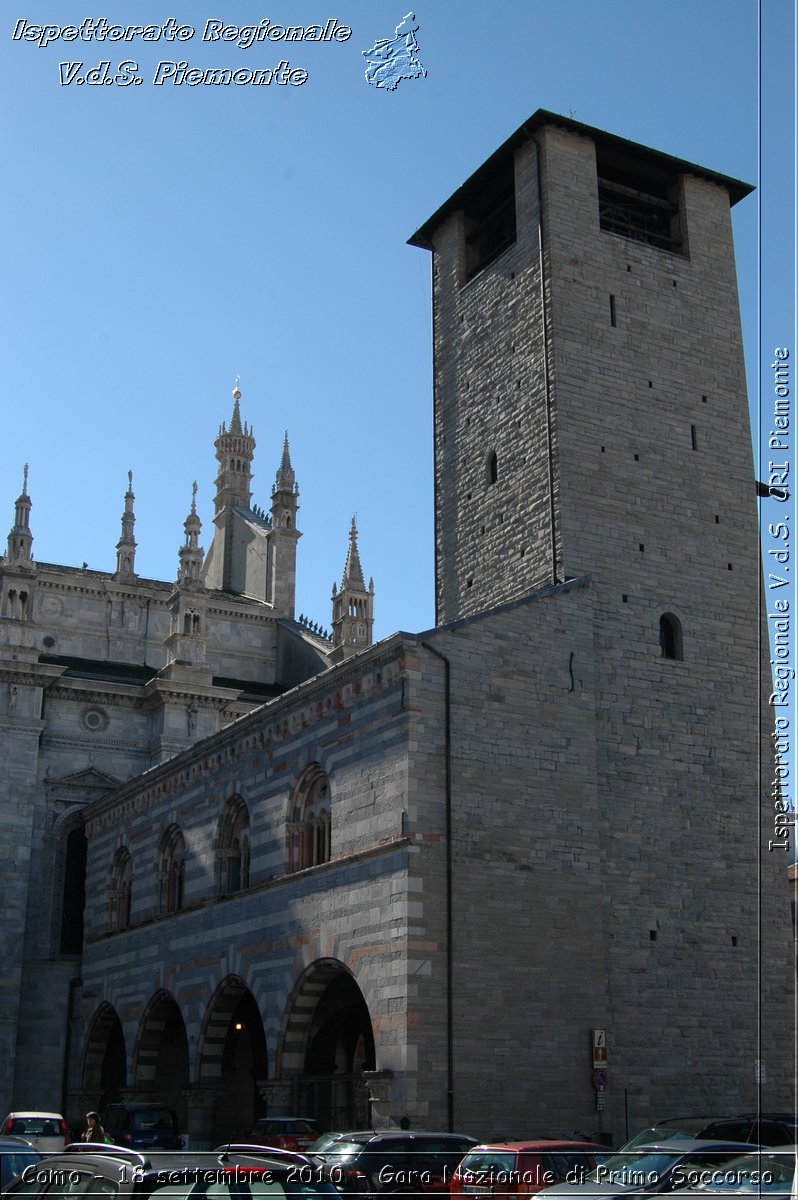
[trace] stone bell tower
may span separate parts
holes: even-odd
[[[598,866],[578,884],[553,875],[545,887],[566,910],[576,888],[596,888],[590,903],[602,922],[590,945],[601,947],[602,967],[591,980],[593,1024],[608,1028],[616,1127],[618,1087],[643,1095],[656,1078],[657,1108],[675,1110],[683,1101],[684,1071],[672,1054],[671,1031],[679,1029],[679,1061],[700,1064],[690,1084],[696,1112],[733,1081],[734,1095],[763,1104],[765,1074],[772,1099],[786,1094],[777,1046],[788,1024],[793,973],[785,857],[771,851],[775,812],[765,782],[772,767],[773,716],[767,642],[760,629],[760,549],[730,211],[753,190],[739,180],[543,110],[530,116],[410,239],[433,254],[436,607],[438,624],[473,627],[486,612],[534,598],[517,612],[525,647],[535,647],[546,610],[564,609],[568,581],[579,580],[579,620],[562,634],[555,672],[528,659],[518,696],[546,696],[545,706],[582,701],[592,714],[594,791],[567,772],[568,736],[552,742],[548,776],[532,761],[517,790],[533,799],[500,815],[505,828],[550,823],[555,782],[579,832],[588,829]],[[529,884],[530,921],[545,905]],[[590,1036],[585,1016],[573,1038]]]

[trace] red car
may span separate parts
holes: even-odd
[[[471,1149],[459,1164],[450,1182],[451,1195],[486,1200],[498,1196],[524,1196],[534,1194],[558,1183],[581,1182],[596,1165],[597,1157],[609,1154],[608,1148],[595,1143],[563,1140],[538,1139],[479,1145]]]
[[[246,1141],[252,1144],[284,1149],[296,1152],[302,1152],[320,1136],[320,1130],[310,1118],[286,1117],[271,1118],[265,1117],[256,1122],[246,1136]]]

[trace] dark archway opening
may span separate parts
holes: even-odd
[[[175,1110],[180,1128],[186,1129],[185,1091],[190,1085],[189,1047],[184,1021],[179,1007],[171,994],[164,991],[157,994],[151,1002],[142,1020],[136,1056],[136,1086],[144,1093],[152,1093],[152,1098]]]
[[[126,1084],[126,1055],[124,1037],[121,1024],[117,1018],[110,1030],[103,1057],[100,1075],[100,1086],[101,1096],[99,1106],[100,1110],[110,1103],[119,1101]]]
[[[375,1069],[375,1051],[371,1020],[365,1000],[352,976],[338,969],[322,992],[312,1016],[307,1034],[303,1076],[299,1082],[301,1115],[313,1115],[323,1128],[359,1128],[370,1123],[362,1072]]]
[[[222,1141],[244,1135],[258,1117],[265,1113],[265,1105],[257,1083],[267,1079],[267,1048],[260,1015],[252,993],[246,991],[238,1002],[231,1015],[223,1050],[221,1075],[222,1095],[217,1106],[217,1127]]]

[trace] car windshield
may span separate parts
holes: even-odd
[[[687,1121],[682,1129],[671,1125],[651,1127],[643,1130],[634,1137],[621,1148],[624,1153],[640,1146],[647,1145],[666,1139],[694,1139],[701,1130],[702,1126],[701,1122],[693,1121]]]
[[[332,1145],[341,1139],[341,1134],[332,1132],[324,1134],[319,1137],[306,1149],[305,1153],[310,1155],[315,1154],[322,1154]]]
[[[28,1116],[23,1118],[18,1118],[9,1123],[11,1128],[7,1130],[17,1136],[44,1136],[57,1137],[59,1133],[59,1124],[57,1118],[49,1118]]]
[[[330,1143],[323,1151],[313,1151],[317,1156],[325,1158],[345,1159],[350,1158],[362,1152],[364,1148],[364,1143],[358,1142],[341,1140]]]
[[[695,1189],[699,1191],[742,1191],[759,1193],[772,1192],[790,1192],[796,1174],[796,1156],[790,1153],[750,1153],[731,1160],[712,1169],[712,1178],[700,1182]]]
[[[648,1186],[660,1182],[665,1174],[669,1172],[677,1161],[679,1156],[672,1153],[662,1152],[639,1153],[635,1152],[628,1152],[609,1157],[587,1176],[588,1182],[602,1183],[633,1187]]]
[[[488,1150],[477,1150],[467,1154],[458,1167],[458,1176],[473,1176],[483,1182],[483,1177],[491,1178],[501,1173],[507,1173],[513,1170],[516,1164],[517,1158],[516,1153]]]

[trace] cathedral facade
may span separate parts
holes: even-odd
[[[769,850],[761,755],[768,752],[768,667],[759,650],[759,550],[730,217],[747,184],[539,110],[410,239],[433,254],[435,385],[436,627],[372,643],[373,585],[365,586],[353,525],[341,588],[333,589],[332,636],[294,620],[297,488],[286,440],[267,514],[251,504],[252,437],[235,394],[232,420],[219,431],[215,534],[205,557],[192,502],[175,585],[138,579],[129,486],[114,574],[51,567],[33,560],[26,484],[0,572],[5,704],[2,784],[10,873],[3,939],[11,971],[1,993],[8,1103],[67,1108],[70,1118],[118,1096],[169,1101],[196,1146],[243,1132],[261,1112],[315,1115],[325,1128],[407,1124],[494,1137],[589,1130],[621,1141],[626,1113],[636,1126],[672,1110],[718,1112],[789,1104],[789,1077],[780,1045],[790,1025],[792,969],[785,865]],[[595,1062],[602,1062],[608,1087],[595,1090]]]

